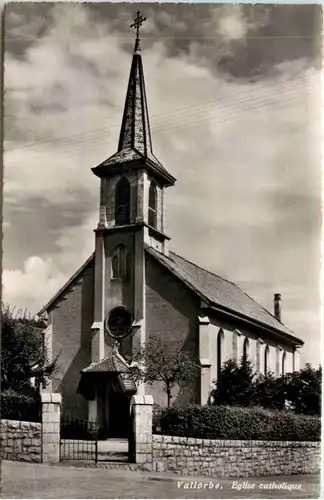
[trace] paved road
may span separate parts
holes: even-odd
[[[250,478],[246,480],[229,480],[209,480],[205,478],[189,478],[175,477],[170,474],[143,473],[130,471],[118,471],[102,469],[92,469],[17,462],[3,461],[1,465],[2,486],[1,491],[1,498],[126,498],[260,498],[289,498],[293,499],[306,498],[319,498],[319,475],[287,476],[280,476],[269,478]],[[288,487],[296,486],[300,489],[274,489],[274,485],[282,484]],[[241,490],[236,489],[241,484]]]

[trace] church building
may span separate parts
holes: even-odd
[[[50,384],[50,391],[62,393],[62,411],[86,420],[97,419],[107,435],[115,435],[129,413],[129,399],[135,392],[151,394],[157,404],[165,404],[165,395],[160,385],[135,384],[130,374],[128,361],[134,351],[154,337],[159,336],[195,354],[200,362],[199,380],[186,390],[174,395],[173,404],[188,402],[205,404],[222,365],[227,358],[239,358],[245,353],[253,363],[257,372],[273,372],[277,375],[299,369],[298,350],[303,344],[281,321],[280,293],[274,296],[274,314],[269,312],[232,282],[198,266],[172,251],[165,221],[165,191],[173,186],[176,180],[153,152],[142,60],[139,43],[138,30],[143,19],[138,15],[134,24],[137,34],[130,72],[117,152],[92,169],[100,184],[100,199],[97,226],[94,230],[95,250],[85,263],[43,308],[38,315],[47,319],[47,327],[44,331],[44,341],[53,360],[59,353],[57,369]]]

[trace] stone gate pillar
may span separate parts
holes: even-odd
[[[133,463],[144,464],[148,470],[152,470],[152,428],[153,406],[153,397],[150,395],[133,395],[131,402],[132,424],[129,446],[130,459]]]
[[[57,393],[41,393],[42,409],[42,462],[46,462],[55,463],[60,461],[60,417],[61,395]]]

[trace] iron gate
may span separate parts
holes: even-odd
[[[60,430],[60,460],[91,460],[98,461],[98,423],[94,421],[83,420],[68,414],[64,414],[61,419]]]

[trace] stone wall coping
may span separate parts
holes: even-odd
[[[72,444],[70,445],[76,444],[77,446],[81,444],[93,444],[95,447],[96,441],[94,440],[87,439],[89,440],[84,439],[80,440],[72,439],[61,439],[60,442],[61,445],[66,444]],[[86,450],[84,453],[86,454]]]
[[[202,367],[210,367],[212,365],[211,361],[207,358],[202,358],[201,360],[200,358],[200,363]]]
[[[131,401],[131,405],[148,405],[153,406],[153,397],[150,395],[133,395]]]
[[[253,440],[215,440],[185,437],[176,436],[156,435],[152,434],[153,443],[189,445],[197,445],[209,447],[263,447],[280,447],[284,448],[289,447],[291,448],[296,447],[301,447],[316,448],[321,445],[321,441],[275,441]]]
[[[42,424],[41,422],[24,421],[5,419],[1,419],[0,424],[1,428],[4,427],[14,427],[12,428],[26,427],[37,428],[41,428]]]
[[[51,394],[49,393],[41,393],[41,402],[44,403],[51,403]]]
[[[61,394],[57,393],[41,393],[41,399],[42,403],[54,403],[61,404],[61,400],[62,400]]]
[[[62,397],[60,393],[52,393],[51,395],[52,399],[52,403],[54,403],[61,404],[62,400]]]

